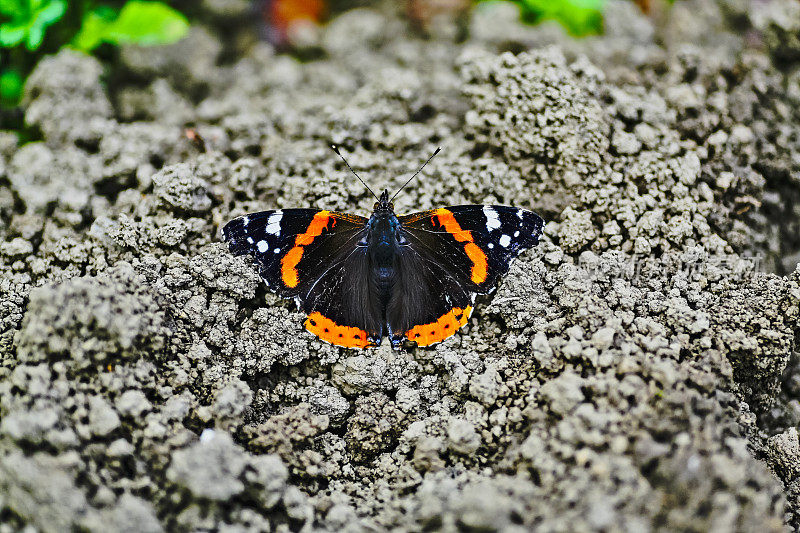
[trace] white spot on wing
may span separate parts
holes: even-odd
[[[500,245],[504,247],[508,247],[511,241],[511,238],[507,235],[503,234],[505,235],[502,235],[499,241]]]
[[[276,254],[280,253],[280,248],[276,248],[272,251]]]
[[[243,222],[243,226],[246,227],[249,223],[249,216],[245,216],[242,218]]]
[[[523,218],[524,211],[521,209],[517,209],[517,216],[521,221]]]
[[[247,237],[247,242],[252,245],[253,243],[254,245],[254,241],[252,237]]]
[[[483,211],[486,217],[487,221],[486,225],[488,232],[501,227],[501,225],[498,214],[491,206],[484,206]]]
[[[262,253],[266,252],[269,248],[268,249],[268,244],[266,241],[262,240],[258,242],[257,247],[258,251]]]
[[[519,231],[515,231],[514,236],[515,237],[519,237],[520,233]]]
[[[493,243],[489,243],[488,246],[489,249],[493,249],[494,248],[494,244]]]
[[[266,232],[270,234],[276,235],[280,235],[280,230],[281,228],[280,223],[283,215],[281,210],[277,210],[267,220]]]

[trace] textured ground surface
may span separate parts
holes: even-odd
[[[226,528],[230,531],[428,529],[579,531],[778,531],[800,527],[800,367],[794,354],[800,284],[800,2],[684,1],[655,24],[627,4],[612,4],[606,37],[569,42],[553,27],[518,27],[507,9],[476,13],[468,41],[454,45],[445,26],[427,40],[410,37],[402,22],[374,11],[352,11],[334,20],[321,36],[312,62],[300,63],[260,44],[238,59],[209,31],[198,29],[183,43],[158,51],[124,50],[114,83],[94,59],[66,52],[41,63],[27,89],[27,121],[45,140],[21,146],[8,134],[0,139],[0,530],[181,531]],[[410,353],[341,350],[302,333],[302,315],[265,291],[248,259],[231,257],[219,240],[219,227],[235,215],[268,208],[307,206],[368,212],[372,201],[326,146],[336,141],[374,187],[395,187],[439,144],[444,150],[397,200],[398,212],[464,202],[497,202],[535,209],[549,221],[542,244],[518,260],[493,299],[481,303],[467,328],[439,346]],[[183,135],[189,125],[205,139],[206,152]],[[225,1],[207,3],[224,13]]]

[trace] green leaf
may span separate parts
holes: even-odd
[[[106,9],[99,9],[92,12],[84,19],[82,27],[71,43],[74,47],[87,52],[92,50],[104,42],[116,45],[125,44],[152,45],[171,44],[183,38],[188,31],[189,24],[186,18],[180,13],[160,2],[137,0],[130,0],[122,9],[116,18]]]
[[[8,69],[0,72],[0,104],[6,107],[12,107],[17,105],[21,98],[24,84],[22,77],[17,71]]]
[[[26,44],[27,49],[33,51],[37,49],[40,45],[43,40],[44,36],[44,29],[41,25],[35,24],[28,28]]]
[[[130,0],[123,8],[119,16],[109,27],[104,40],[116,44],[128,44],[151,45],[170,44],[178,41],[187,34],[189,26],[188,20],[180,13],[163,3],[138,0]]]
[[[25,39],[27,32],[27,28],[13,25],[11,23],[7,23],[0,25],[0,46],[10,48],[19,44]]]
[[[27,48],[32,51],[38,49],[42,42],[47,28],[62,18],[66,10],[67,4],[66,0],[20,0],[16,2],[9,0],[2,0],[0,7],[3,13],[9,17],[11,21],[0,25],[0,44],[4,47],[12,47],[24,42]]]
[[[39,8],[35,13],[28,33],[28,37],[26,45],[29,50],[36,50],[41,44],[43,40],[46,28],[62,18],[66,10],[66,0],[53,0],[48,2],[47,0],[39,0],[36,3]],[[40,4],[44,1],[44,5]]]
[[[43,26],[49,26],[61,19],[65,12],[67,7],[66,0],[54,0],[49,2],[36,12],[36,23]]]
[[[522,21],[531,24],[538,24],[545,20],[557,20],[572,36],[584,36],[594,34],[599,34],[603,32],[603,10],[607,0],[512,0],[520,7]]]
[[[91,51],[102,43],[105,37],[108,28],[116,13],[111,10],[101,8],[93,11],[85,15],[80,29],[73,39],[71,45],[77,49],[87,53]]]
[[[6,17],[13,19],[24,16],[27,12],[26,6],[22,3],[28,4],[23,0],[0,0],[0,14]]]

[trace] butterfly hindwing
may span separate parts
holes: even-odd
[[[375,332],[374,322],[366,319],[365,306],[369,299],[356,281],[359,272],[365,273],[368,268],[364,251],[358,244],[366,233],[366,219],[358,216],[311,209],[286,209],[248,214],[233,220],[223,228],[223,235],[234,255],[249,254],[253,256],[261,274],[268,287],[283,297],[295,298],[301,308],[308,316],[305,324],[307,329],[324,340],[341,346],[364,347],[370,344],[368,337],[380,334],[380,328]]]
[[[301,290],[298,296],[302,308],[309,316],[306,325],[307,329],[324,340],[341,346],[354,347],[363,347],[379,342],[384,333],[381,302],[377,292],[370,282],[370,266],[367,249],[362,242],[367,230],[363,228],[358,231],[331,235],[330,239],[315,246],[308,246],[297,268],[302,273]]]
[[[429,251],[441,244],[439,235],[420,232],[407,235],[407,245],[403,247],[397,257],[397,274],[393,294],[387,305],[386,314],[393,341],[405,337],[423,347],[444,340],[465,324],[472,311],[473,296],[468,285],[463,282],[463,263],[456,247],[450,249],[439,246],[437,255]]]
[[[475,294],[486,294],[495,290],[501,276],[509,270],[510,264],[521,252],[537,244],[542,231],[543,221],[538,215],[526,210],[505,206],[463,205],[438,209],[399,217],[403,236],[407,242],[400,254],[403,285],[395,298],[405,303],[396,305],[394,314],[386,313],[394,334],[402,331],[405,336],[421,345],[429,345],[448,337],[465,324],[471,312]]]

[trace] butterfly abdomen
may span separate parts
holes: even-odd
[[[397,272],[397,259],[399,252],[399,247],[396,234],[400,227],[396,217],[392,212],[378,212],[373,215],[368,223],[369,231],[367,242],[371,278],[370,283],[375,292],[375,296],[381,303],[384,310],[393,289]]]

